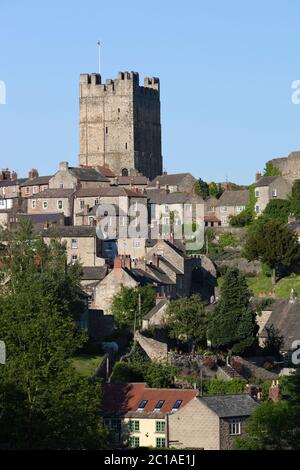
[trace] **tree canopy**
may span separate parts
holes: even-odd
[[[250,294],[245,277],[238,269],[228,269],[224,277],[224,281],[221,287],[220,300],[215,309],[210,319],[208,327],[208,338],[211,342],[214,348],[234,353],[241,353],[253,344],[257,330],[254,312],[249,302]]]
[[[273,219],[260,219],[248,231],[244,250],[244,254],[249,261],[254,260],[259,260],[274,271],[274,282],[276,271],[282,266],[289,268],[299,259],[300,254],[298,240],[296,234],[291,231],[288,227]]]
[[[86,332],[80,331],[76,320],[80,317],[84,307],[80,295],[78,266],[67,266],[65,248],[56,240],[52,240],[48,246],[34,232],[30,223],[22,222],[19,228],[13,233],[2,232],[1,236],[5,241],[5,247],[1,254],[0,315],[0,338],[5,341],[7,352],[7,363],[0,368],[0,439],[5,447],[30,449],[47,448],[71,449],[88,448],[100,448],[106,445],[106,434],[101,419],[101,387],[99,383],[90,384],[75,371],[71,363],[71,356],[83,345],[87,338]]]
[[[167,323],[170,336],[187,342],[191,339],[193,351],[197,345],[206,346],[207,315],[200,297],[197,295],[192,295],[190,298],[184,297],[169,302],[166,312]]]
[[[121,291],[114,296],[112,303],[112,311],[116,324],[120,327],[128,327],[133,329],[135,320],[137,327],[141,325],[142,318],[155,306],[155,292],[151,286],[141,286],[133,288],[122,286]]]

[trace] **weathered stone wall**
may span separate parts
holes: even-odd
[[[220,450],[219,419],[217,415],[211,411],[208,407],[201,403],[199,399],[195,398],[184,407],[184,408],[169,416],[169,446],[179,449],[188,448],[210,450]]]
[[[132,72],[120,72],[118,78],[113,80],[107,80],[105,84],[101,84],[101,76],[97,74],[81,74],[80,79],[80,164],[94,166],[107,164],[117,176],[122,174],[122,170],[127,169],[129,173],[140,172],[152,179],[162,172],[161,139],[159,80],[154,78],[145,80],[144,88],[139,86],[139,74]]]
[[[145,352],[150,359],[155,361],[166,361],[168,356],[168,348],[167,344],[142,335],[138,330],[135,335],[136,340],[140,346]]]
[[[230,431],[229,428],[230,424],[230,420],[228,419],[221,418],[220,421],[220,450],[232,450],[237,436],[230,435]],[[241,434],[242,436],[245,432],[246,423],[247,419],[244,417],[239,417],[241,418],[237,418],[241,421]]]
[[[296,179],[300,179],[300,152],[298,151],[289,153],[288,157],[282,158],[271,159],[268,163],[271,163],[277,168],[281,171],[283,177],[291,183]]]

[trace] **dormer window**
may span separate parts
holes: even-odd
[[[182,403],[182,400],[176,400],[176,401],[173,406],[172,408],[172,412],[178,411],[178,410],[180,407]]]
[[[138,408],[138,410],[143,410],[148,402],[148,400],[143,400],[139,403]]]
[[[158,412],[159,411],[160,411],[165,401],[166,400],[159,400],[155,406],[154,411]]]

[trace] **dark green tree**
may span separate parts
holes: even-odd
[[[208,185],[209,192],[209,196],[219,198],[222,194],[224,191],[220,183],[210,182]]]
[[[235,448],[239,450],[300,450],[300,402],[299,398],[300,394],[300,370],[299,367],[291,376],[287,377],[285,386],[289,393],[289,400],[280,400],[276,402],[271,401],[267,401],[259,405],[248,421],[246,428],[246,434],[237,440]]]
[[[296,201],[300,201],[300,179],[298,179],[293,182],[291,197],[292,200]]]
[[[261,219],[249,229],[244,249],[244,254],[249,261],[254,260],[259,260],[273,270],[272,280],[275,285],[276,279],[277,270],[282,266],[289,268],[299,259],[300,254],[298,240],[296,234],[290,230],[287,226],[280,224],[277,220],[269,219],[270,220]]]
[[[205,198],[209,196],[209,187],[207,183],[200,178],[195,182],[194,187],[194,191],[196,194]]]
[[[23,222],[18,230],[9,234],[5,233],[0,234],[6,242],[4,251],[1,256],[0,313],[0,338],[5,341],[7,352],[7,363],[0,368],[0,441],[8,448],[26,449],[57,448],[63,449],[100,448],[105,445],[106,436],[101,419],[101,387],[98,383],[90,384],[77,374],[71,363],[71,358],[75,352],[86,340],[86,333],[79,331],[76,320],[83,308],[79,293],[79,277],[73,267],[67,266],[65,250],[56,241],[47,246],[38,235],[34,233],[30,224]],[[65,288],[66,294],[65,300],[63,293]]]
[[[130,288],[122,286],[121,291],[114,296],[112,303],[112,311],[116,324],[120,327],[128,327],[133,330],[135,322],[136,324],[136,328],[140,327],[142,319],[155,305],[155,290],[150,286],[142,286],[135,288]]]
[[[265,167],[264,170],[264,176],[281,176],[282,174],[280,170],[276,167],[274,165],[272,162],[267,162]]]
[[[171,337],[180,339],[183,341],[192,341],[192,351],[194,351],[196,346],[199,345],[206,346],[207,315],[200,297],[197,295],[192,295],[190,298],[184,297],[172,301],[168,304],[166,312],[167,323],[169,331]]]
[[[238,269],[228,269],[224,277],[224,281],[221,288],[221,293],[220,300],[213,314],[210,319],[208,327],[208,338],[211,342],[214,348],[234,353],[241,353],[253,344],[257,330],[254,312],[249,302],[250,294],[245,277]]]

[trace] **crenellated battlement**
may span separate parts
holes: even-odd
[[[119,89],[124,93],[124,88],[130,91],[134,90],[144,95],[155,96],[159,98],[160,86],[159,78],[155,77],[146,77],[144,80],[144,86],[140,86],[139,81],[139,74],[136,72],[123,71],[118,73],[118,77],[114,79],[107,79],[103,84],[101,75],[98,73],[86,74],[80,74],[80,97],[82,98],[86,96],[100,96],[105,93],[110,93],[112,92],[117,93]]]

